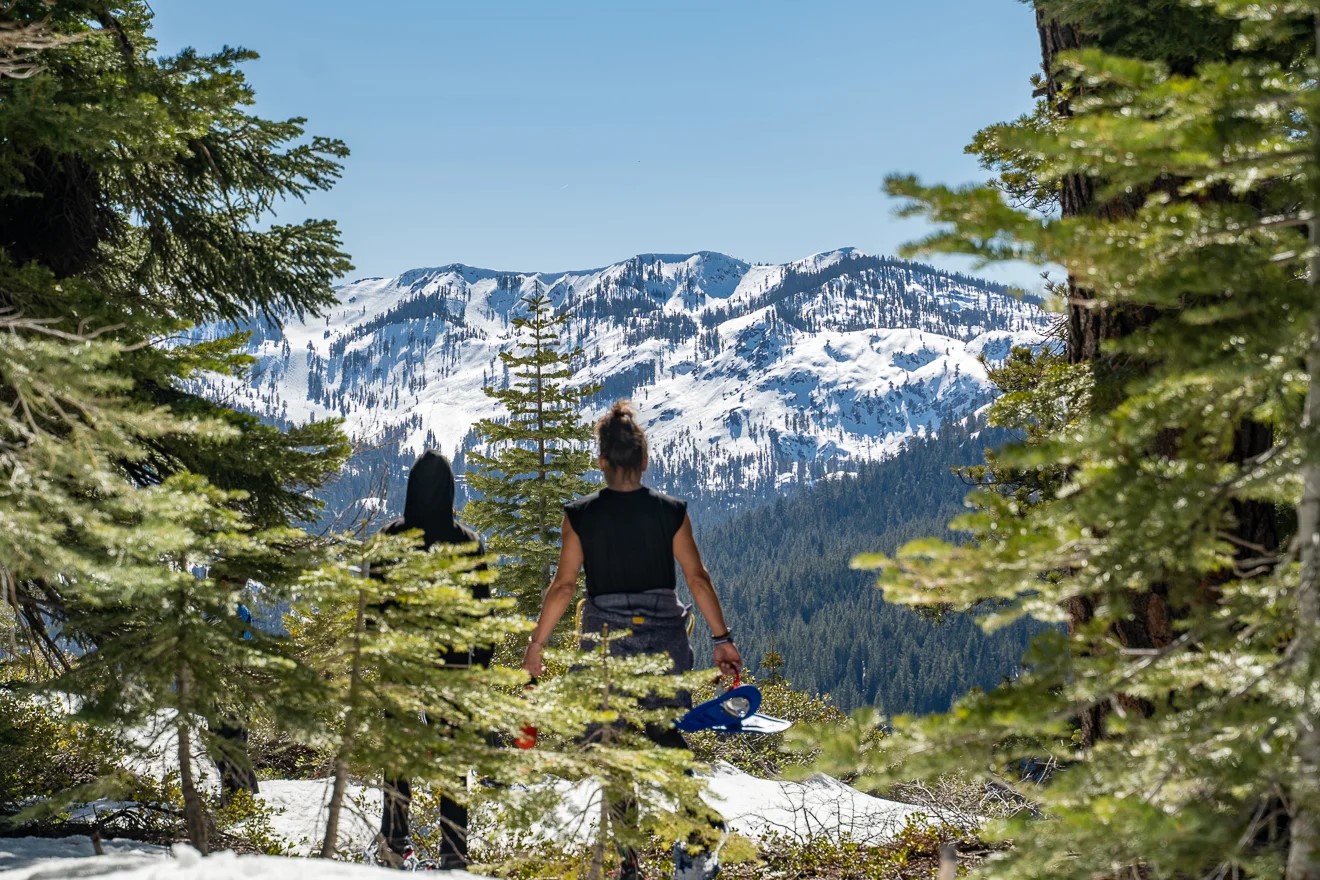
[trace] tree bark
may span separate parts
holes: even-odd
[[[1296,597],[1296,636],[1291,649],[1294,653],[1294,676],[1305,690],[1296,721],[1298,728],[1298,773],[1289,791],[1289,848],[1286,866],[1286,880],[1320,880],[1320,708],[1317,660],[1320,646],[1320,537],[1320,462],[1317,458],[1316,440],[1320,417],[1320,313],[1312,316],[1311,337],[1307,357],[1309,384],[1300,434],[1305,445],[1303,472],[1303,495],[1297,509],[1300,576]],[[1320,292],[1320,224],[1311,223],[1308,230],[1309,247],[1308,282],[1315,298]],[[1320,120],[1311,119],[1312,171],[1320,167]],[[1311,174],[1309,184],[1312,209],[1320,205],[1320,185]],[[1314,18],[1316,56],[1320,58],[1320,16]]]
[[[1075,364],[1090,362],[1101,368],[1107,360],[1102,351],[1104,342],[1128,335],[1151,321],[1155,315],[1148,309],[1096,304],[1094,292],[1080,286],[1070,269],[1068,278],[1067,341],[1069,362]],[[1068,96],[1064,94],[1057,72],[1060,55],[1083,48],[1086,43],[1083,33],[1078,26],[1049,17],[1037,6],[1036,19],[1041,51],[1045,96],[1054,113],[1062,119],[1073,116]],[[1144,194],[1134,194],[1126,200],[1104,203],[1097,203],[1095,182],[1086,175],[1073,173],[1063,179],[1059,192],[1061,213],[1064,217],[1091,214],[1116,219],[1131,214],[1144,198]]]
[[[1065,339],[1069,364],[1088,363],[1099,368],[1103,341],[1122,335],[1129,328],[1118,325],[1094,300],[1093,292],[1079,285],[1069,266],[1067,284],[1068,289]],[[1083,35],[1077,26],[1050,16],[1037,3],[1035,11],[1040,46],[1045,97],[1054,115],[1065,119],[1072,116],[1072,110],[1057,73],[1060,55],[1084,47]],[[1096,209],[1095,185],[1086,175],[1074,173],[1065,176],[1061,183],[1059,194],[1061,214],[1066,217],[1090,214]],[[1103,736],[1106,711],[1104,705],[1083,709],[1078,719],[1083,744],[1089,747]],[[1093,597],[1085,596],[1070,600],[1067,607],[1070,632],[1090,623],[1094,616],[1095,604]],[[1096,394],[1097,401],[1109,395]]]
[[[1080,285],[1070,270],[1068,278],[1068,292],[1066,345],[1069,363],[1090,365],[1094,377],[1093,409],[1103,414],[1121,401],[1128,380],[1145,372],[1145,365],[1114,355],[1106,344],[1140,331],[1154,323],[1159,313],[1147,306],[1097,301],[1095,292]],[[1149,591],[1129,595],[1130,617],[1113,628],[1116,639],[1123,648],[1155,649],[1167,646],[1173,638],[1178,609],[1170,606],[1167,588],[1157,583]],[[1057,73],[1060,54],[1085,47],[1088,38],[1077,25],[1051,17],[1037,3],[1036,20],[1041,49],[1045,97],[1059,118],[1071,117],[1072,110]],[[1060,205],[1063,216],[1091,215],[1105,219],[1120,219],[1134,214],[1149,193],[1136,191],[1118,200],[1098,202],[1095,181],[1081,174],[1069,174],[1060,185]],[[1232,508],[1235,520],[1234,534],[1245,543],[1273,552],[1281,544],[1274,509],[1269,503],[1233,501]],[[1230,460],[1240,464],[1272,447],[1274,438],[1270,428],[1248,420],[1237,428]],[[1104,735],[1105,706],[1086,709],[1079,720],[1084,744],[1091,745]],[[1068,608],[1070,627],[1075,629],[1093,619],[1095,602],[1088,596],[1070,601]],[[1149,454],[1169,457],[1176,453],[1177,434],[1168,431],[1156,441]],[[1149,714],[1154,708],[1144,702],[1118,698],[1124,709]],[[1206,583],[1206,599],[1213,601],[1214,583]],[[1241,557],[1261,554],[1244,550]]]
[[[1304,689],[1304,697],[1296,719],[1298,730],[1298,773],[1290,788],[1289,823],[1290,839],[1286,875],[1287,880],[1320,880],[1320,699],[1316,699],[1320,684],[1317,680],[1317,629],[1320,625],[1320,462],[1315,461],[1314,443],[1320,419],[1320,319],[1313,324],[1307,363],[1310,380],[1302,433],[1308,444],[1308,461],[1304,468],[1304,491],[1298,510],[1298,540],[1301,562],[1301,573],[1296,595],[1296,635],[1291,649],[1294,653],[1294,675]],[[1311,267],[1312,287],[1320,269],[1314,256]],[[1313,252],[1318,245],[1313,225],[1311,245]]]
[[[335,759],[335,772],[331,798],[328,806],[326,831],[319,856],[326,859],[332,858],[336,855],[341,814],[349,773],[349,758],[355,743],[356,719],[356,709],[360,695],[362,676],[362,636],[365,625],[366,593],[360,591],[354,632],[353,653],[344,737]]]
[[[177,746],[181,791],[184,803],[185,822],[190,844],[205,856],[209,851],[209,846],[205,807],[193,776],[190,731],[186,722],[190,693],[190,677],[187,669],[181,666],[176,675],[176,684],[178,692],[178,712],[176,716]]]
[[[1061,118],[1072,117],[1071,108],[1060,87],[1060,82],[1055,74],[1059,56],[1064,53],[1082,48],[1083,40],[1080,30],[1075,26],[1050,17],[1036,5],[1036,23],[1040,42],[1045,96],[1053,112]],[[1063,181],[1060,192],[1060,203],[1063,216],[1075,216],[1088,212],[1094,201],[1094,187],[1084,175],[1070,174]],[[1069,283],[1070,289],[1076,289],[1070,274]],[[1076,334],[1070,333],[1070,340]]]
[[[586,880],[601,880],[604,876],[604,859],[607,836],[610,832],[610,818],[609,801],[603,784],[600,789],[601,802],[598,834],[592,848],[592,855]]]

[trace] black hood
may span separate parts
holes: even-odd
[[[458,543],[468,540],[454,519],[455,480],[452,468],[448,460],[439,452],[429,450],[420,457],[411,470],[408,478],[403,518],[403,530],[422,529],[427,545],[439,542]]]

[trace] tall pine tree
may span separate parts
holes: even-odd
[[[564,350],[561,335],[569,316],[557,311],[537,278],[531,292],[519,298],[525,313],[512,320],[517,337],[513,350],[499,352],[509,376],[507,387],[489,386],[484,391],[501,405],[505,415],[481,420],[474,427],[489,452],[469,454],[468,485],[480,495],[463,509],[466,520],[488,537],[489,549],[502,559],[497,589],[517,599],[520,612],[536,614],[558,556],[563,504],[591,488],[585,476],[594,463],[587,444],[592,435],[579,413],[585,399],[598,389],[572,384],[581,349]]]
[[[1021,783],[1049,820],[1021,817],[1002,830],[1014,847],[986,869],[996,877],[1320,877],[1320,771],[1317,561],[1320,455],[1315,427],[1320,301],[1315,295],[1320,166],[1316,132],[1317,4],[1312,2],[1175,4],[1066,3],[1040,0],[1049,105],[1033,118],[994,128],[978,141],[1016,174],[995,187],[952,190],[895,178],[890,189],[945,227],[923,244],[991,259],[1015,258],[1067,267],[1068,364],[1053,368],[1049,392],[1012,394],[998,404],[1000,421],[1028,425],[1050,394],[1066,394],[1067,417],[1048,414],[1027,445],[999,457],[1000,470],[1048,477],[1025,497],[1006,486],[976,492],[977,511],[961,522],[976,540],[962,548],[927,541],[864,563],[881,568],[886,596],[914,604],[995,600],[990,627],[1026,614],[1069,624],[1040,640],[1021,678],[927,723],[904,724],[861,762],[876,770],[903,756],[903,774],[955,764],[1017,781],[1025,768],[1057,767],[1044,786]],[[862,743],[856,731],[834,744],[845,764]],[[1004,191],[1029,194],[1027,210],[1007,203]]]
[[[335,182],[346,149],[338,141],[305,136],[301,120],[270,121],[248,112],[254,98],[239,66],[256,55],[239,49],[160,56],[150,36],[151,10],[145,2],[102,3],[62,0],[6,4],[0,15],[3,33],[40,36],[0,53],[0,400],[0,580],[15,630],[3,660],[53,672],[48,688],[76,695],[82,716],[113,729],[134,725],[159,709],[168,709],[179,738],[189,837],[205,850],[207,817],[190,767],[194,743],[209,736],[208,723],[256,705],[292,708],[307,681],[277,639],[247,638],[235,614],[240,594],[251,578],[276,597],[322,555],[315,541],[292,526],[318,509],[310,493],[339,468],[348,446],[334,422],[282,432],[186,390],[196,371],[242,372],[241,335],[190,343],[192,325],[315,313],[333,301],[332,280],[350,267],[332,222],[279,223],[275,210]]]

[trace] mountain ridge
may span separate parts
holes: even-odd
[[[603,387],[583,411],[584,420],[616,398],[633,398],[652,439],[655,483],[671,491],[733,505],[887,456],[908,439],[975,412],[994,396],[978,358],[1001,359],[1013,344],[1041,345],[1051,320],[1034,300],[1014,298],[1004,286],[916,263],[840,247],[782,264],[754,264],[714,251],[639,254],[605,267],[549,273],[508,272],[453,263],[351,282],[338,288],[341,301],[321,318],[290,321],[282,327],[253,326],[248,350],[257,361],[248,381],[213,376],[201,381],[205,393],[224,394],[262,417],[289,422],[343,416],[349,434],[362,443],[390,448],[391,492],[402,463],[425,448],[438,448],[454,458],[459,471],[476,441],[469,428],[477,419],[495,414],[481,387],[508,381],[497,354],[515,343],[513,320],[526,312],[519,299],[540,284],[556,308],[568,314],[563,343],[583,350],[578,377]],[[201,332],[216,335],[232,328],[211,327]]]

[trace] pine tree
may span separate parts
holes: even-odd
[[[120,583],[79,585],[79,601],[99,606],[99,613],[70,618],[64,636],[94,647],[48,684],[51,688],[76,695],[82,702],[78,715],[113,729],[136,727],[153,718],[165,719],[174,734],[189,840],[206,852],[210,821],[194,769],[196,750],[218,751],[214,724],[252,716],[256,705],[274,709],[287,727],[307,728],[319,684],[305,666],[295,663],[287,641],[241,621],[235,613],[249,575],[260,573],[274,596],[285,592],[288,574],[315,562],[320,555],[296,529],[256,531],[225,502],[233,498],[193,475],[170,477],[163,490],[139,490],[139,495],[153,496],[138,505],[131,556],[138,579],[129,595]]]
[[[235,615],[239,593],[254,579],[275,599],[323,555],[314,540],[290,526],[318,509],[309,493],[335,472],[347,455],[347,443],[334,422],[282,432],[185,390],[196,371],[242,372],[251,360],[236,353],[243,335],[208,340],[190,334],[194,323],[278,319],[287,313],[315,313],[333,301],[332,280],[348,268],[333,222],[271,223],[277,204],[332,185],[346,151],[338,141],[304,137],[301,120],[271,122],[247,112],[254,98],[238,66],[255,55],[242,50],[157,56],[149,32],[151,13],[146,3],[9,3],[0,15],[5,34],[43,31],[39,49],[0,58],[0,426],[0,579],[18,630],[4,660],[54,673],[45,686],[77,697],[81,716],[110,729],[121,729],[167,708],[178,735],[190,839],[204,851],[207,821],[189,761],[194,743],[209,736],[206,723],[258,705],[277,708],[306,684],[277,640],[245,637]]]
[[[1044,412],[1043,430],[996,462],[1005,471],[1056,475],[1027,498],[995,486],[974,494],[978,510],[961,521],[975,541],[959,548],[928,540],[864,563],[881,568],[886,597],[920,605],[995,600],[989,627],[1029,614],[1069,625],[1039,639],[1020,678],[927,723],[903,725],[863,760],[873,770],[905,755],[902,772],[991,766],[1012,782],[1028,767],[1057,766],[1046,786],[1022,785],[1049,821],[1021,817],[999,831],[1015,844],[987,873],[1005,877],[1189,876],[1320,877],[1320,743],[1314,722],[1320,707],[1317,578],[1316,384],[1320,333],[1314,217],[1320,206],[1315,2],[1158,4],[1135,21],[1131,5],[1098,1],[1079,4],[1040,2],[1051,105],[1035,118],[994,128],[981,142],[1023,175],[993,188],[952,190],[894,178],[889,187],[944,227],[924,244],[990,259],[1016,258],[1068,268],[1068,364],[1055,367],[1051,390],[1010,395],[997,406],[1001,422],[1023,424]],[[1042,214],[1004,201],[1014,187],[1058,199],[1064,210]],[[834,743],[840,754],[862,748],[856,731]],[[1063,396],[1064,414],[1051,410],[1050,394]]]
[[[465,776],[474,767],[482,778],[508,778],[504,763],[517,760],[514,752],[492,747],[492,736],[514,733],[525,715],[522,700],[513,696],[526,678],[521,671],[444,663],[445,657],[462,656],[529,629],[528,623],[509,616],[512,600],[474,599],[473,586],[490,582],[494,572],[478,570],[485,558],[466,554],[464,546],[440,545],[418,552],[416,535],[375,536],[363,543],[344,541],[338,558],[305,575],[300,582],[300,600],[289,615],[288,631],[302,661],[320,675],[321,744],[331,746],[336,776],[320,855],[331,858],[337,851],[339,826],[349,774],[372,777],[380,773],[422,781],[450,797],[466,801]]]
[[[563,504],[591,488],[585,476],[594,462],[586,446],[592,430],[578,415],[584,402],[597,388],[570,384],[582,349],[561,350],[561,335],[569,317],[565,311],[556,313],[538,278],[531,293],[520,297],[527,314],[512,319],[518,337],[513,350],[498,354],[508,377],[505,387],[486,387],[485,392],[502,406],[505,416],[480,420],[473,428],[490,453],[469,453],[468,485],[480,495],[464,508],[464,518],[488,537],[489,549],[502,560],[497,590],[516,598],[521,612],[535,614],[558,557]]]

